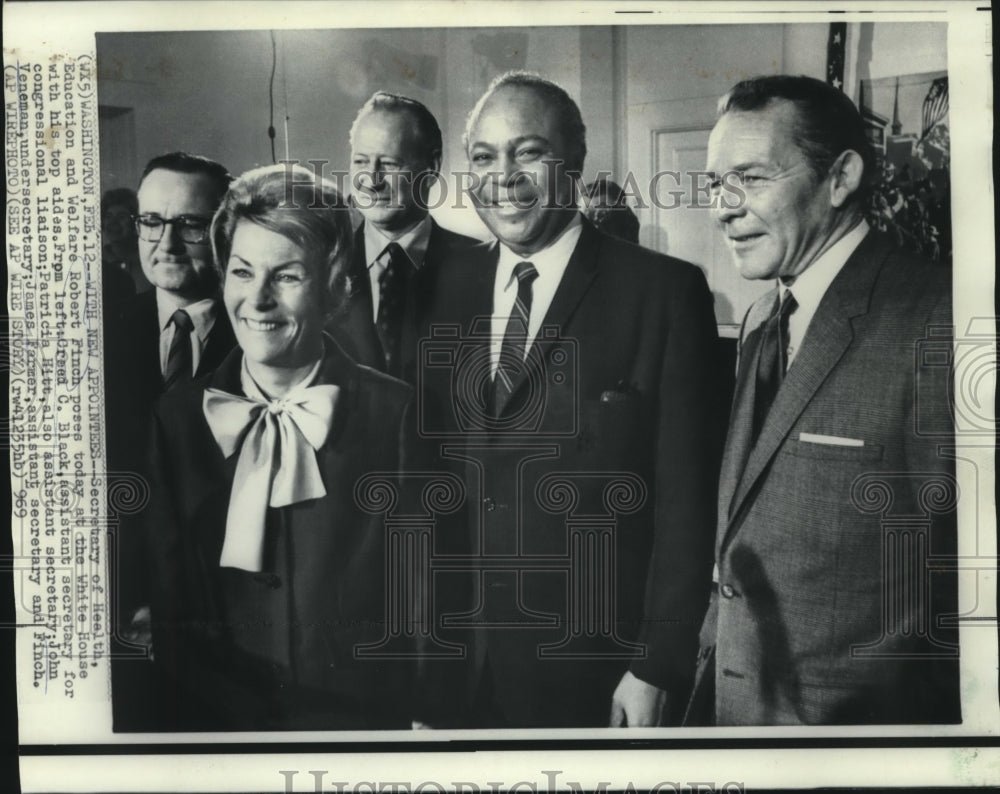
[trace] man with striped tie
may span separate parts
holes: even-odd
[[[154,288],[125,303],[106,323],[105,335],[110,463],[117,471],[133,471],[140,462],[144,445],[146,420],[153,403],[161,394],[202,373],[211,372],[236,342],[219,298],[219,279],[213,264],[209,233],[212,218],[231,180],[222,164],[180,151],[153,158],[145,167],[138,189],[138,213],[135,219],[142,270]]]
[[[679,721],[694,672],[697,626],[708,595],[719,439],[712,376],[716,330],[710,292],[698,267],[599,233],[576,209],[573,172],[582,170],[586,148],[584,126],[578,106],[561,87],[537,75],[513,71],[497,79],[473,109],[466,126],[466,147],[474,179],[471,196],[482,220],[498,239],[444,265],[435,299],[431,342],[442,345],[457,320],[463,334],[452,357],[433,354],[424,361],[422,408],[438,398],[449,402],[459,442],[441,444],[441,458],[454,461],[468,488],[468,511],[460,518],[467,546],[462,556],[456,538],[441,529],[434,548],[469,561],[435,573],[433,593],[440,639],[467,645],[463,690],[460,660],[434,663],[447,689],[437,702],[465,707],[457,722],[468,727],[556,727],[647,726]],[[451,431],[423,424],[426,437]]]
[[[138,189],[138,213],[135,219],[141,266],[153,288],[116,307],[113,315],[105,317],[105,383],[107,427],[107,467],[111,477],[144,477],[150,418],[155,401],[166,392],[214,369],[235,345],[235,336],[220,300],[218,275],[213,263],[209,236],[210,222],[232,179],[224,166],[206,158],[175,151],[155,158],[146,165]],[[143,557],[135,539],[125,537],[131,527],[125,521],[120,529],[114,597],[122,630],[141,642],[143,632],[132,619],[143,602],[141,591],[145,573],[137,561]],[[143,664],[125,659],[115,664],[115,726],[142,730],[142,720],[150,717],[150,704],[124,695],[131,680],[137,688],[145,685]]]

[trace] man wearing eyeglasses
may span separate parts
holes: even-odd
[[[135,220],[142,271],[155,289],[127,302],[115,316],[108,319],[105,333],[109,410],[122,398],[129,404],[109,415],[109,430],[122,423],[127,415],[142,420],[160,394],[215,367],[236,342],[219,300],[219,278],[213,265],[209,233],[211,220],[232,178],[224,167],[211,160],[179,151],[152,159],[145,168],[138,189],[138,213]]]
[[[135,220],[142,271],[155,289],[139,294],[105,317],[105,351],[108,469],[112,477],[143,477],[148,423],[153,404],[163,393],[214,369],[235,345],[235,337],[220,300],[218,274],[213,265],[209,233],[211,220],[232,179],[225,167],[209,159],[178,151],[154,158],[145,167],[138,188],[138,213]],[[119,546],[117,599],[119,626],[141,645],[146,628],[131,620],[141,603],[142,553],[123,524]],[[136,703],[135,690],[144,685],[142,664],[126,659],[116,664],[114,709],[115,729],[143,730],[141,718],[151,712],[148,703]]]
[[[138,188],[139,211],[136,220],[141,265],[146,278],[154,285],[159,378],[150,377],[156,395],[213,368],[234,345],[233,334],[218,299],[218,274],[213,266],[209,232],[212,217],[232,179],[224,167],[208,159],[176,151],[154,159],[146,166]],[[150,328],[154,301],[148,300],[129,307],[135,311],[123,313],[138,334]],[[143,353],[152,353],[151,344]]]

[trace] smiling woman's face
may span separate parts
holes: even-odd
[[[247,220],[240,220],[236,226],[225,274],[224,302],[239,344],[249,362],[273,369],[292,369],[304,366],[318,359],[323,351],[322,336],[326,315],[323,297],[327,288],[313,259],[297,244],[283,235]]]

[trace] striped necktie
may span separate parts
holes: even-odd
[[[174,327],[174,332],[168,353],[165,371],[163,377],[164,391],[168,391],[178,384],[190,381],[193,375],[193,368],[191,338],[193,323],[188,313],[182,309],[178,309],[173,314],[170,321]]]
[[[539,274],[531,262],[521,262],[514,268],[514,275],[518,281],[517,295],[507,324],[502,342],[499,361],[493,385],[492,415],[499,418],[512,394],[515,384],[519,382],[524,371],[527,349],[528,329],[532,300],[532,284]]]

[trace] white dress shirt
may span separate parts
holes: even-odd
[[[787,366],[791,365],[797,352],[801,347],[810,323],[826,291],[870,229],[866,221],[862,220],[789,284],[782,284],[780,288],[783,301],[786,291],[791,291],[798,305],[788,317],[788,329],[789,343],[787,351]]]
[[[192,355],[192,377],[197,372],[202,353],[216,318],[218,307],[217,302],[210,298],[203,299],[185,306],[172,294],[157,287],[156,296],[158,323],[160,331],[159,342],[160,364],[161,375],[166,372],[168,356],[175,329],[171,319],[176,310],[183,308],[192,320],[193,328],[191,335]]]
[[[388,255],[385,249],[392,242],[396,242],[403,250],[415,268],[419,269],[423,264],[426,254],[432,229],[431,217],[428,215],[397,238],[390,238],[372,224],[365,222],[364,229],[365,260],[367,265],[370,279],[373,310],[373,318],[377,318],[380,299],[380,279],[388,265]]]
[[[521,262],[531,262],[539,274],[532,284],[532,298],[525,351],[525,356],[538,333],[582,232],[582,222],[577,212],[565,230],[545,249],[524,257],[514,252],[501,242],[499,260],[495,278],[491,327],[491,373],[495,376],[499,363],[504,333],[517,296],[518,281],[514,275],[515,266]]]

